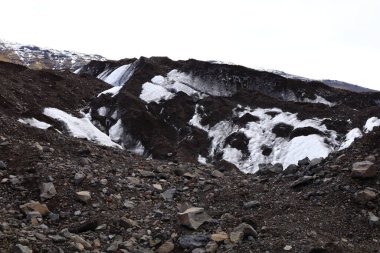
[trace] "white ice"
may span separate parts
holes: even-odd
[[[341,145],[339,149],[340,150],[346,149],[346,148],[350,147],[356,138],[361,138],[363,135],[360,129],[358,128],[356,128],[351,130],[346,134],[345,139]]]
[[[143,84],[142,88],[142,92],[140,95],[140,99],[141,99],[148,103],[153,102],[159,103],[159,101],[172,99],[178,92],[182,92],[190,96],[197,95],[201,98],[208,96],[195,88],[194,87],[194,81],[190,75],[180,72],[176,70],[173,70],[168,73],[166,77],[160,76],[156,76],[152,78],[150,82]]]
[[[175,94],[169,91],[165,88],[159,85],[148,82],[142,85],[142,91],[139,97],[141,99],[148,103],[153,102],[157,102],[157,103],[162,100],[168,100],[175,96]]]
[[[369,132],[373,131],[374,127],[376,127],[380,126],[380,119],[376,117],[372,117],[368,119],[364,127],[364,131],[365,133],[369,133]]]
[[[41,129],[43,129],[45,130],[52,126],[51,125],[47,123],[40,121],[34,118],[20,118],[18,121],[21,123],[30,125],[31,126]]]
[[[98,144],[106,146],[122,148],[122,147],[111,140],[111,138],[97,128],[91,123],[90,119],[86,117],[80,118],[75,117],[65,112],[55,108],[44,108],[43,114],[47,116],[57,120],[63,123],[68,132],[74,137],[79,138],[83,138],[94,142]]]
[[[331,107],[336,105],[335,104],[335,103],[330,102],[328,101],[324,98],[320,96],[316,95],[316,99],[312,100],[313,99],[308,99],[308,98],[303,100],[303,102],[314,103],[318,103],[325,104]]]
[[[196,110],[194,115],[189,124],[206,131],[211,141],[211,145],[208,156],[212,157],[218,153],[223,153],[223,159],[234,164],[241,170],[248,173],[253,173],[257,171],[260,163],[282,163],[286,169],[288,165],[293,164],[306,157],[310,159],[316,158],[325,157],[339,144],[336,141],[336,133],[327,129],[327,127],[321,123],[321,119],[316,119],[299,120],[296,114],[285,112],[277,108],[267,109],[258,108],[254,110],[247,107],[239,110],[234,110],[234,117],[241,117],[247,113],[261,118],[259,122],[249,122],[245,127],[241,128],[230,121],[222,121],[213,126],[204,126],[200,123],[203,116],[199,114],[199,106],[196,106]],[[296,137],[290,140],[278,137],[272,132],[273,127],[279,123],[285,123],[294,127],[298,128],[310,126],[328,134],[328,138],[317,135],[302,136]],[[224,147],[226,138],[231,134],[237,132],[244,133],[249,140],[248,147],[249,154],[246,156],[242,154],[240,150],[233,148],[228,145]],[[268,156],[262,155],[262,146],[264,145],[273,148],[272,153]],[[273,117],[265,113],[268,112],[278,112],[279,114]],[[325,138],[327,138],[330,145],[325,144]]]
[[[96,77],[114,86],[124,85],[123,84],[128,80],[124,80],[125,75],[130,67],[131,65],[132,64],[128,64],[119,67],[110,73],[109,72],[111,71],[107,70],[106,70]]]
[[[110,137],[112,141],[120,143],[122,136],[124,132],[124,130],[121,119],[119,119],[109,130],[109,137]]]
[[[99,116],[103,116],[103,117],[107,115],[108,111],[108,108],[107,108],[103,106],[104,107],[100,107],[98,110],[98,112]]]
[[[129,138],[132,139],[132,137],[127,134],[124,127],[121,119],[119,119],[109,130],[109,137],[110,137],[112,141],[119,143],[126,149],[131,152],[139,155],[143,155],[145,151],[144,147],[140,141],[134,141],[132,147],[131,145],[127,146],[126,147],[124,142],[123,144],[123,137]]]
[[[116,96],[119,92],[121,90],[122,86],[116,86],[114,87],[113,87],[100,93],[99,93],[97,97],[101,96],[103,94],[107,94],[112,96],[110,97],[112,97]]]

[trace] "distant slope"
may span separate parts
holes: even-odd
[[[0,61],[8,62],[23,65],[32,69],[50,69],[59,70],[68,69],[73,71],[81,67],[86,64],[92,60],[102,61],[106,59],[99,55],[91,55],[74,52],[66,50],[62,51],[51,49],[42,48],[37,46],[27,45],[23,45],[16,43],[8,42],[0,39]]]
[[[372,92],[378,92],[378,91],[370,89],[357,85],[341,81],[335,80],[326,79],[318,80],[311,79],[300,76],[287,73],[282,71],[274,70],[265,70],[284,77],[290,79],[295,79],[305,81],[307,82],[312,81],[319,81],[331,87],[347,90],[359,93]]]
[[[334,80],[325,79],[320,81],[331,87],[348,90],[355,92],[361,93],[366,92],[377,92],[377,91],[356,85],[345,82]]]

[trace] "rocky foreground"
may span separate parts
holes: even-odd
[[[26,126],[3,114],[0,118],[0,181],[0,252],[147,252],[343,252],[376,252],[380,249],[379,194],[379,179],[378,174],[380,130],[375,131],[359,141],[344,153],[335,153],[325,160],[301,161],[299,165],[280,171],[276,166],[263,168],[256,174],[243,174],[227,163],[207,166],[196,164],[146,160],[120,150],[98,146],[91,143],[59,134],[53,130],[45,131]]]

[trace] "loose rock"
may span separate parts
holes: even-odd
[[[171,241],[167,241],[161,245],[157,250],[156,252],[159,253],[169,253],[173,251],[175,247],[174,243]]]
[[[91,199],[91,193],[88,191],[78,191],[80,192],[76,192],[76,195],[78,199],[86,203]]]
[[[355,178],[370,178],[376,176],[377,171],[373,163],[369,161],[361,161],[363,162],[358,162],[354,163],[352,167],[352,171],[351,176]]]
[[[47,183],[42,183],[41,187],[41,191],[40,198],[43,200],[45,200],[53,198],[57,193],[53,183],[51,182]]]
[[[376,193],[374,191],[367,189],[360,191],[355,194],[355,200],[359,203],[363,205],[364,205],[368,202],[376,198]]]
[[[200,233],[196,233],[196,234],[185,235],[180,237],[178,243],[179,241],[180,246],[185,249],[192,249],[202,247],[206,245],[209,239],[209,237],[204,234]]]
[[[182,213],[178,213],[178,218],[181,224],[195,230],[199,228],[203,223],[211,221],[211,217],[205,212],[203,208],[192,207],[192,208],[187,209],[186,211]]]

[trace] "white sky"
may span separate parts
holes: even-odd
[[[58,49],[65,49],[88,53],[96,53],[112,59],[117,59],[144,56],[167,56],[173,59],[183,59],[194,58],[202,60],[220,60],[256,68],[275,69],[311,78],[321,79],[326,78],[345,81],[380,90],[379,70],[380,52],[380,1],[376,0],[206,0],[103,0],[2,0],[0,4],[2,11],[0,17],[0,39]]]

